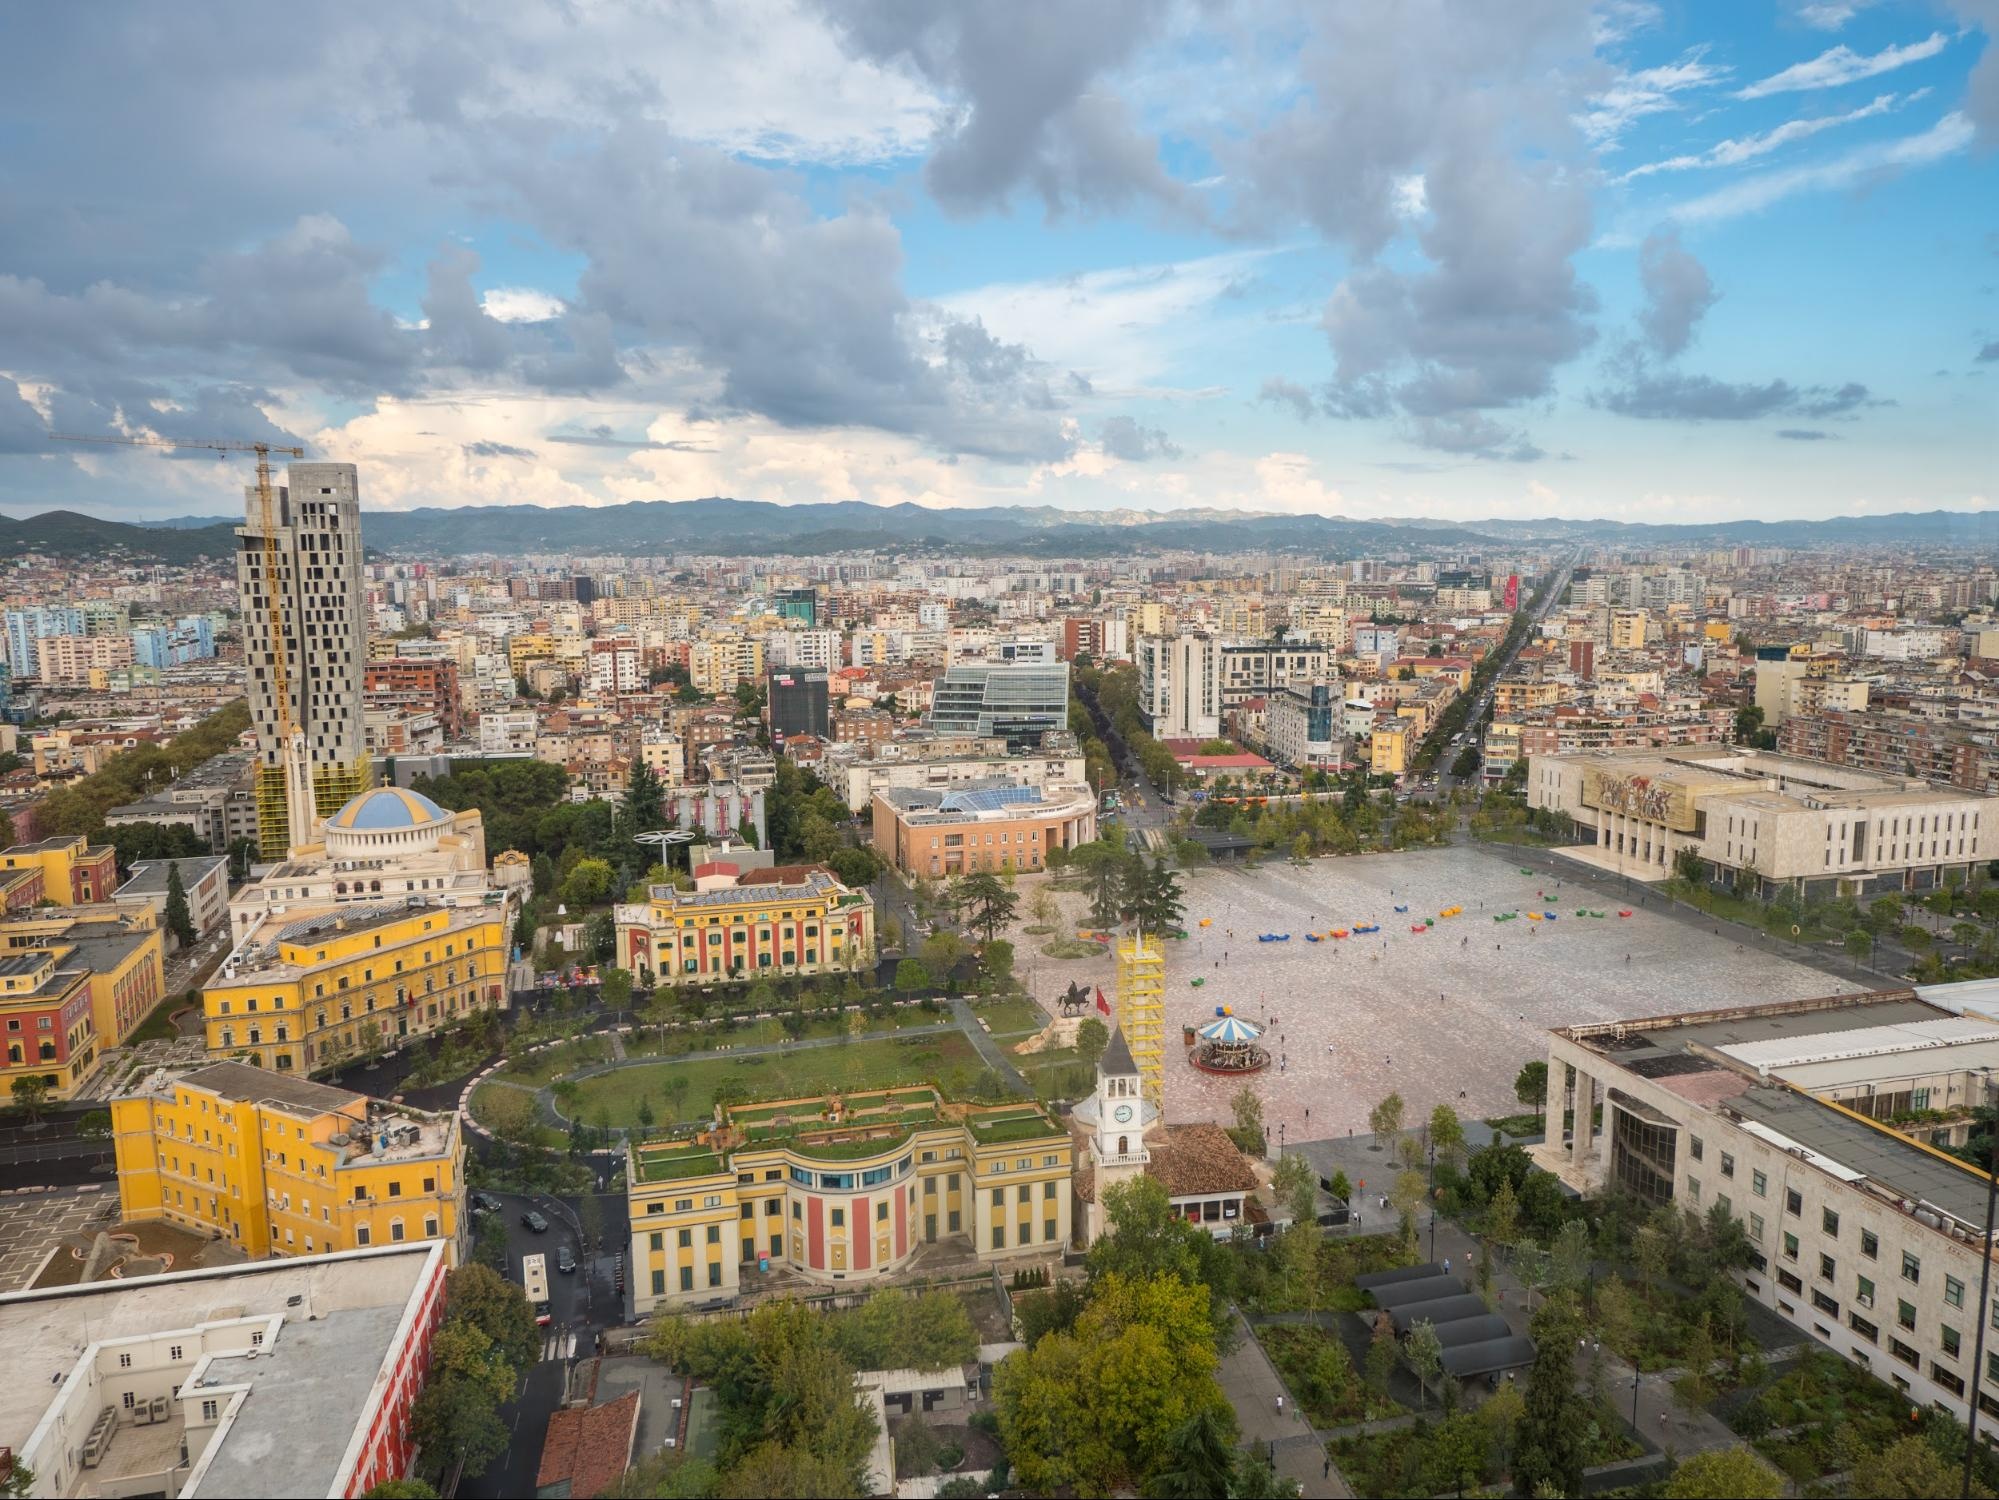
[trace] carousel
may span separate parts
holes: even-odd
[[[1267,1069],[1270,1059],[1267,1050],[1259,1044],[1261,1028],[1235,1015],[1229,1006],[1216,1007],[1216,1019],[1200,1028],[1186,1028],[1185,1039],[1190,1047],[1189,1062],[1198,1069],[1213,1074],[1234,1075],[1249,1074]]]

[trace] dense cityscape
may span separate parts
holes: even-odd
[[[0,72],[0,1233],[0,1495],[28,1497],[1037,1497],[1937,1497],[1999,1494],[1999,513],[1994,510],[1999,71],[1989,0],[1785,0],[1760,8],[1607,0],[905,6],[893,0],[211,8],[181,16],[109,0],[16,12]]]

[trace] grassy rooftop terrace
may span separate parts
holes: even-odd
[[[639,1147],[634,1154],[637,1183],[645,1184],[684,1180],[726,1173],[731,1169],[719,1154],[702,1147],[672,1143],[656,1143]]]
[[[976,1139],[984,1145],[1068,1135],[1065,1129],[1038,1108],[1022,1106],[989,1113],[977,1114],[969,1118],[968,1123]]]

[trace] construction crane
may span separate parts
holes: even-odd
[[[268,617],[277,719],[277,742],[289,768],[290,747],[295,727],[289,684],[289,668],[283,619],[283,607],[278,585],[279,561],[274,495],[269,457],[274,453],[296,458],[304,457],[304,448],[257,441],[164,438],[151,436],[103,436],[50,433],[55,440],[85,444],[173,449],[205,449],[220,453],[249,452],[256,455],[256,492],[262,536],[263,583]],[[298,842],[308,830],[290,829],[290,837]]]

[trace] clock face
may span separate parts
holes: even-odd
[[[1114,1117],[1116,1122],[1122,1124],[1127,1123],[1131,1120],[1133,1113],[1132,1107],[1127,1104],[1121,1104],[1114,1109]]]

